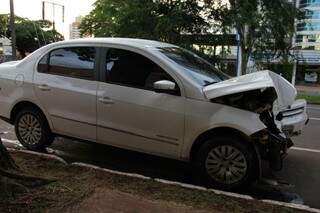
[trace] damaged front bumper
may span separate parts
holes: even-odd
[[[265,124],[267,128],[253,135],[252,139],[253,138],[259,150],[261,158],[268,161],[271,169],[278,171],[282,169],[283,165],[283,159],[287,154],[287,150],[294,145],[290,137],[300,134],[303,128],[308,122],[308,117],[306,111],[306,100],[296,100],[288,109],[281,112],[274,116],[273,112],[269,111],[265,111],[260,114],[260,120]]]
[[[273,133],[267,129],[264,130],[259,132],[253,135],[252,136],[253,139],[259,150],[262,160],[267,160],[269,163],[270,168],[275,171],[279,171],[282,169],[283,165],[283,160],[287,154],[287,150],[294,145],[291,139],[287,137],[284,133]]]
[[[294,145],[291,139],[286,137],[284,134],[277,134],[269,133],[269,138],[268,149],[267,158],[268,162],[269,160],[270,168],[276,171],[280,171],[282,169],[283,165],[283,160],[284,158],[287,154],[287,150]]]
[[[299,99],[294,102],[289,108],[285,110],[280,112],[276,117],[277,121],[280,122],[281,130],[288,137],[296,136],[300,134],[301,134],[302,131],[304,127],[308,122],[308,116],[306,110],[306,101],[303,99]]]

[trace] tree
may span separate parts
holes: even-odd
[[[44,20],[33,21],[19,17],[16,17],[15,21],[16,29],[17,45],[17,49],[23,57],[28,53],[32,52],[44,45],[57,41],[64,40],[63,36],[55,30],[48,30],[52,27],[52,23],[50,21]],[[0,35],[5,36],[10,38],[11,33],[8,29],[8,25],[9,15],[0,15]]]
[[[172,0],[97,0],[92,11],[83,20],[80,26],[81,32],[84,35],[93,35],[96,37],[125,37],[151,39],[164,41],[177,44],[182,44],[181,34],[192,34],[201,33],[207,30],[209,25],[201,15],[202,8],[197,1],[191,0],[178,1]]]
[[[17,45],[17,49],[24,58],[25,54],[25,53],[29,52],[30,53],[43,46],[50,43],[63,40],[63,36],[55,30],[43,30],[43,27],[51,27],[52,24],[48,21],[47,22],[39,21],[35,21],[25,20],[15,25],[17,26],[16,27]]]
[[[164,41],[184,46],[192,49],[192,41],[183,39],[182,35],[216,33],[218,28],[219,34],[229,34],[235,31],[239,32],[242,54],[242,74],[246,72],[249,58],[254,57],[267,55],[271,58],[279,58],[288,59],[292,45],[291,41],[295,30],[294,23],[296,19],[302,18],[303,11],[298,10],[293,3],[285,0],[182,0],[97,0],[94,8],[89,15],[85,17],[80,26],[81,32],[83,34],[95,35],[97,37],[128,37],[152,39]]]
[[[27,188],[31,187],[35,187],[47,184],[52,182],[55,180],[51,180],[40,178],[34,177],[26,175],[20,170],[2,142],[0,136],[0,193],[0,198],[3,199],[7,198],[9,196],[13,196],[17,193],[23,192],[27,192]]]
[[[7,22],[8,20],[7,16],[1,15],[0,16],[0,37],[1,37],[5,36],[6,32],[5,34],[8,24]]]
[[[205,0],[205,5],[207,17],[216,21],[220,25],[222,33],[229,32],[235,29],[240,36],[240,41],[242,53],[242,57],[241,59],[242,65],[241,70],[244,75],[246,71],[249,57],[257,55],[270,55],[274,58],[281,57],[286,59],[290,53],[292,46],[292,38],[295,31],[294,20],[302,18],[303,12],[296,8],[294,3],[285,0]]]

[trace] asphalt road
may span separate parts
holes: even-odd
[[[309,123],[305,128],[303,134],[298,137],[294,138],[295,147],[289,151],[289,154],[284,162],[284,167],[281,172],[273,173],[266,169],[267,178],[276,180],[282,184],[276,186],[268,184],[260,183],[240,193],[252,195],[260,199],[270,199],[294,203],[305,204],[315,208],[320,208],[320,198],[319,194],[320,190],[320,106],[314,105],[308,105],[308,113],[311,119]],[[90,143],[91,144],[63,139],[57,139],[53,144],[50,151],[70,162],[78,161],[97,165],[105,168],[134,173],[142,174],[147,176],[200,185],[196,180],[196,175],[191,169],[188,164],[176,161],[152,156],[134,152],[113,148],[108,146]],[[13,127],[0,120],[0,132],[8,132],[3,138],[7,139],[5,144],[9,146],[13,146],[12,142],[16,140]]]

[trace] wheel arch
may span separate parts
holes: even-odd
[[[261,158],[259,150],[256,144],[252,141],[250,136],[247,135],[241,131],[230,127],[215,127],[217,128],[210,129],[200,134],[193,143],[189,154],[189,160],[190,162],[194,162],[196,154],[204,143],[209,139],[216,136],[224,136],[228,135],[229,136],[231,135],[236,137],[245,143],[247,143],[254,153],[254,155],[257,161],[257,170],[256,177],[258,180],[261,176]]]
[[[14,124],[14,121],[18,113],[18,112],[27,107],[31,107],[36,109],[40,111],[44,116],[50,128],[51,128],[51,124],[48,119],[46,115],[42,109],[36,104],[30,101],[28,101],[24,100],[24,101],[17,102],[11,110],[10,112],[10,116],[9,120],[11,124]]]

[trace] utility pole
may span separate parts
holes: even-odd
[[[11,37],[12,53],[12,60],[16,60],[16,37],[15,22],[14,5],[14,4],[13,0],[10,0],[10,25]]]
[[[242,60],[241,61],[242,56],[241,45],[240,35],[237,31],[236,35],[237,49],[237,53],[236,68],[236,75],[237,77],[241,76]]]
[[[292,72],[292,77],[291,82],[293,86],[295,86],[296,80],[296,74],[299,61],[299,54],[295,54],[294,62]],[[295,42],[296,33],[294,33],[292,37],[292,41],[291,41],[293,48],[296,45]],[[293,3],[298,9],[299,7],[299,2],[301,1],[298,1],[294,0]],[[295,26],[292,26],[296,29],[297,20],[295,18],[293,25]]]

